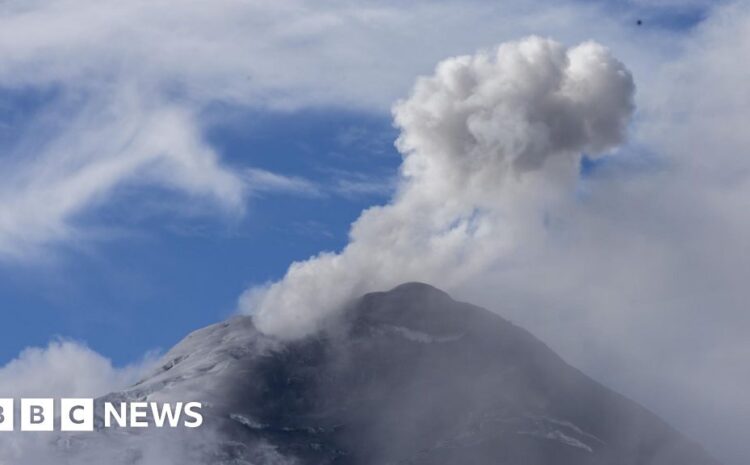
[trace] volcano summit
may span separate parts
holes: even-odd
[[[60,451],[69,463],[79,464],[101,452],[110,463],[291,464],[377,464],[444,465],[451,464],[584,465],[717,465],[698,445],[687,439],[646,409],[596,382],[569,365],[534,336],[487,310],[451,299],[446,293],[424,284],[408,283],[385,292],[367,294],[353,303],[320,333],[295,341],[281,341],[256,331],[252,317],[240,317],[193,332],[166,355],[159,369],[130,389],[109,395],[97,402],[134,401],[174,402],[186,398],[204,402],[204,427],[178,434],[106,430],[65,442]]]

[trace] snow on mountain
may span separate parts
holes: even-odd
[[[595,465],[717,465],[701,448],[639,405],[597,383],[569,365],[528,332],[483,309],[453,300],[446,294],[425,284],[409,283],[389,291],[365,295],[319,333],[297,341],[280,341],[258,332],[251,317],[239,317],[193,332],[166,354],[160,367],[132,388],[108,395],[103,400],[204,401],[205,426],[196,430],[103,430],[93,435],[73,437],[58,445],[59,463],[81,464],[103,463],[137,465],[190,464],[284,464],[439,465],[446,464]]]

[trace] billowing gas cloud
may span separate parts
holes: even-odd
[[[136,382],[155,362],[154,357],[148,356],[142,361],[125,367],[115,367],[109,359],[78,342],[67,340],[56,340],[49,343],[47,347],[27,347],[18,356],[0,368],[0,392],[5,397],[19,398],[48,397],[97,397]],[[51,433],[30,434],[19,430],[0,434],[0,465],[17,465],[51,463],[64,463],[58,449],[60,437]],[[101,462],[81,460],[80,464]]]
[[[750,373],[744,368],[750,355],[749,331],[750,221],[747,211],[750,194],[750,133],[745,129],[750,112],[749,69],[743,60],[750,52],[750,4],[742,2],[713,9],[707,19],[686,34],[680,48],[644,75],[633,60],[638,79],[638,110],[628,142],[579,174],[576,151],[548,152],[542,164],[516,162],[521,149],[504,158],[489,149],[483,158],[471,150],[483,143],[493,148],[491,140],[468,137],[481,125],[475,122],[464,131],[451,132],[449,124],[435,125],[428,141],[415,135],[400,113],[417,101],[415,97],[397,107],[396,118],[404,131],[399,143],[405,155],[400,189],[389,206],[370,208],[353,226],[350,244],[339,254],[327,254],[293,265],[283,281],[247,291],[240,306],[246,311],[258,311],[257,322],[265,329],[290,337],[305,333],[321,321],[316,309],[329,309],[358,293],[412,279],[425,280],[450,292],[453,296],[497,311],[535,333],[567,360],[599,380],[647,406],[700,443],[725,464],[744,465],[750,452],[745,436],[750,427],[750,401],[744,388],[750,383]],[[503,130],[517,136],[535,125],[520,116],[528,113],[516,112]],[[443,114],[442,100],[435,98],[423,115]],[[623,96],[614,91],[597,101],[604,109]],[[461,163],[446,163],[457,147],[466,147]],[[437,75],[418,84],[416,94],[439,81]],[[444,142],[457,134],[464,139],[451,146]],[[444,179],[431,182],[430,173],[443,173]],[[434,139],[434,152],[422,149]],[[506,170],[496,176],[502,157]],[[581,150],[593,150],[591,141]]]
[[[111,361],[100,354],[80,343],[68,340],[56,340],[49,343],[47,347],[27,347],[15,358],[0,368],[0,392],[7,397],[97,397],[129,385],[137,381],[146,370],[150,369],[155,362],[154,354],[149,354],[140,362],[122,368],[114,367]]]
[[[464,281],[474,279],[532,235],[544,230],[545,212],[562,193],[574,189],[583,153],[602,154],[620,142],[633,109],[634,83],[628,70],[603,47],[590,41],[569,49],[552,40],[532,37],[469,56],[460,56],[440,62],[433,76],[419,78],[410,97],[393,106],[394,123],[402,130],[396,145],[404,157],[399,188],[390,204],[365,211],[352,227],[349,244],[340,254],[325,253],[304,262],[293,263],[282,281],[247,291],[241,299],[242,310],[255,313],[257,326],[266,332],[283,337],[298,337],[315,330],[327,316],[343,307],[348,300],[370,290],[386,288],[404,281],[420,280],[451,288]]]
[[[0,160],[0,262],[48,260],[62,246],[88,247],[92,239],[109,239],[112,225],[98,223],[97,213],[126,189],[142,192],[154,187],[171,192],[169,207],[233,219],[243,216],[248,195],[277,189],[315,195],[315,190],[278,176],[243,176],[243,171],[223,161],[221,150],[206,137],[210,128],[233,118],[215,108],[287,110],[322,106],[381,112],[407,91],[415,75],[426,72],[438,59],[499,40],[538,31],[575,41],[594,36],[607,40],[626,55],[633,55],[650,34],[658,35],[661,49],[677,35],[657,30],[633,41],[628,20],[611,16],[606,7],[574,1],[514,0],[465,2],[460,0],[416,0],[406,4],[376,0],[311,2],[306,0],[181,2],[173,0],[11,0],[0,3]],[[133,202],[133,211],[148,210],[148,205]],[[253,165],[251,152],[242,165]]]

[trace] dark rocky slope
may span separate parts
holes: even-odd
[[[249,317],[241,317],[194,332],[167,354],[163,367],[133,388],[107,399],[205,400],[206,426],[212,433],[185,432],[179,438],[200,457],[199,463],[230,464],[266,464],[275,463],[384,465],[388,464],[453,465],[489,464],[553,465],[716,465],[699,446],[687,439],[646,409],[597,383],[569,365],[528,332],[483,309],[453,300],[446,294],[425,284],[414,283],[362,297],[325,331],[300,341],[281,342],[258,333]],[[137,463],[141,455],[131,450],[131,463]]]

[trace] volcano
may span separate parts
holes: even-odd
[[[283,341],[258,332],[251,317],[238,317],[194,332],[167,353],[160,367],[135,386],[99,400],[116,401],[142,400],[161,402],[195,400],[204,402],[204,428],[161,437],[156,448],[163,452],[173,448],[200,464],[421,465],[717,465],[700,446],[683,436],[645,408],[599,384],[565,362],[537,338],[494,313],[469,304],[455,301],[447,294],[426,284],[408,283],[386,292],[369,293],[350,305],[317,334],[295,341]],[[157,463],[143,445],[149,433],[101,431],[95,435],[102,451],[119,450],[116,460],[108,456],[109,463]],[[92,439],[66,443],[70,457],[93,452]]]

